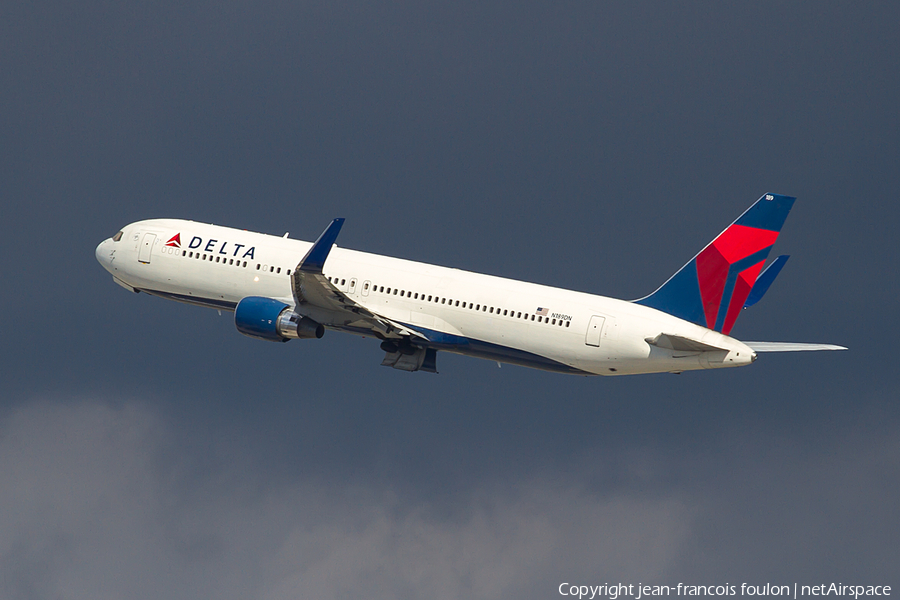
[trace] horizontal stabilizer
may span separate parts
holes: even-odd
[[[743,308],[748,308],[760,301],[768,289],[786,263],[789,257],[788,255],[781,255],[768,265],[758,277],[745,302]]]
[[[758,342],[746,341],[742,342],[756,352],[780,352],[803,351],[840,350],[847,350],[847,347],[829,344],[802,343],[784,342]]]
[[[653,338],[646,338],[645,341],[649,344],[665,349],[679,351],[696,352],[719,351],[727,351],[727,349],[714,346],[689,338],[672,334],[668,334],[662,333]]]

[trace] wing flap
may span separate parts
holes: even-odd
[[[394,338],[412,336],[427,340],[425,335],[404,325],[369,310],[356,302],[333,285],[323,273],[324,265],[345,219],[340,218],[334,220],[319,237],[292,273],[291,280],[294,299],[297,306],[308,305],[334,312],[351,313],[355,321],[362,321],[384,336]]]

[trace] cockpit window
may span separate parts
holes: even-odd
[[[120,241],[123,235],[123,231],[119,230],[112,239],[115,243],[116,242]]]

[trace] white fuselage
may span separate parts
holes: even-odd
[[[605,375],[670,372],[746,365],[756,357],[751,349],[738,340],[645,306],[621,300],[335,247],[329,254],[323,270],[338,289],[367,310],[427,334],[430,348],[559,372]],[[185,302],[231,311],[246,296],[262,296],[294,305],[290,273],[313,244],[308,242],[183,220],[159,219],[134,222],[123,229],[120,240],[107,239],[96,248],[97,259],[123,287]],[[343,314],[302,305],[293,309],[330,329],[365,335],[375,334]],[[647,343],[660,334],[682,336],[726,350],[705,352],[669,350]]]

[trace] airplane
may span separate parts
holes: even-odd
[[[728,335],[741,311],[759,302],[789,257],[781,256],[762,269],[796,198],[766,193],[654,292],[642,298],[628,301],[336,247],[335,243],[345,219],[335,218],[314,243],[179,219],[156,219],[133,222],[96,246],[95,257],[119,285],[128,290],[233,313],[237,331],[250,337],[274,342],[321,338],[327,329],[381,339],[382,365],[405,371],[437,372],[436,354],[442,351],[560,373],[610,376],[736,367],[751,364],[761,352],[847,349],[839,345],[740,341]]]

